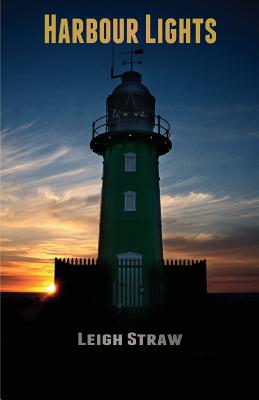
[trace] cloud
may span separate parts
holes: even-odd
[[[14,134],[19,133],[26,131],[32,127],[33,126],[34,126],[36,121],[31,121],[33,122],[26,123],[16,127],[17,128],[11,128],[10,126],[2,130],[1,133],[2,140],[9,136]]]
[[[207,270],[207,282],[208,280],[207,289],[210,292],[254,292],[259,292],[258,288],[259,286],[259,264],[250,264],[248,260],[247,263],[233,263],[225,261],[220,262],[222,263],[208,264],[211,266]]]
[[[71,170],[66,171],[61,173],[56,174],[47,176],[39,179],[34,179],[33,182],[34,186],[35,184],[37,185],[41,184],[48,183],[58,180],[62,180],[63,183],[65,178],[69,178],[74,177],[78,175],[83,175],[83,178],[85,178],[85,175],[88,169],[85,167],[83,168],[78,168]]]
[[[181,180],[180,180],[176,178],[176,182],[168,184],[162,185],[161,190],[162,193],[165,194],[173,190],[186,189],[186,187],[188,187],[196,185],[196,188],[198,183],[201,183],[204,179],[204,177],[200,176],[194,176],[189,178]],[[161,171],[161,181],[164,182],[169,178],[171,183],[172,179],[172,169],[171,165],[166,168],[164,167]]]
[[[254,221],[258,218],[259,208],[259,198],[234,198],[227,195],[221,196],[211,193],[195,192],[191,192],[186,194],[170,195],[162,195],[161,199],[162,213],[165,231],[178,227],[177,230],[181,230],[181,225],[182,228],[198,226],[202,223],[202,225],[212,225],[214,230],[219,230],[221,225],[225,229],[226,222],[231,223],[235,223],[236,219],[240,220],[241,219]]]
[[[179,235],[168,237],[164,239],[164,250],[165,258],[180,259],[207,259],[207,288],[209,292],[259,292],[259,231],[258,227],[251,227],[237,226],[235,230],[227,232],[223,235],[191,234],[183,236]]]
[[[186,195],[175,195],[177,196],[168,195],[162,196],[161,202],[163,207],[168,207],[173,206],[184,208],[203,203],[207,203],[209,201],[215,200],[214,195],[213,195],[209,193],[199,193],[191,192]],[[222,199],[218,199],[219,202]]]
[[[204,233],[168,236],[164,240],[165,249],[171,253],[179,251],[205,258],[205,256],[218,257],[234,260],[240,260],[241,263],[249,260],[255,262],[259,259],[259,227],[236,226],[234,230],[226,232],[222,235],[216,234],[210,234]]]
[[[176,259],[207,259],[208,290],[212,292],[223,291],[221,292],[258,291],[259,285],[259,228],[258,224],[259,198],[234,198],[230,196],[219,196],[213,193],[191,192],[186,194],[168,195],[162,196],[163,234],[164,257]]]
[[[43,197],[44,197],[48,200],[53,200],[57,201],[61,198],[60,197],[56,195],[47,187],[42,187],[38,189],[38,193],[39,195],[43,195]]]
[[[2,207],[4,230],[2,269],[5,279],[5,288],[15,288],[30,290],[41,290],[53,282],[53,257],[96,257],[97,251],[100,207],[101,183],[101,161],[86,152],[80,146],[54,145],[46,145],[46,138],[43,134],[34,136],[30,129],[35,126],[25,124],[21,131],[26,137],[35,140],[33,144],[26,139],[19,140],[19,135],[6,136],[3,150],[5,156],[3,180]],[[259,199],[255,197],[238,198],[225,193],[220,194],[200,189],[192,190],[197,184],[206,180],[205,176],[199,175],[184,179],[177,178],[172,184],[172,168],[165,164],[162,174],[164,182],[169,184],[161,185],[164,247],[165,256],[176,258],[207,258],[210,290],[221,287],[225,277],[235,288],[237,280],[241,286],[239,275],[233,284],[235,270],[233,263],[245,269],[248,262],[251,269],[255,268],[258,255],[256,244],[257,234],[254,230],[258,213]],[[221,269],[222,264],[229,269]],[[250,273],[248,269],[247,280]]]
[[[5,219],[5,241],[2,242],[4,254],[3,263],[5,273],[21,274],[32,278],[30,288],[48,286],[53,278],[53,261],[55,256],[62,257],[96,257],[97,251],[99,214],[100,206],[100,182],[93,181],[92,186],[80,185],[64,190],[63,186],[57,190],[47,185],[31,188],[22,201],[19,195],[14,197],[8,204]],[[233,268],[233,263],[244,268],[248,265],[254,269],[259,256],[257,246],[259,235],[259,231],[255,226],[238,225],[234,224],[238,216],[244,212],[254,214],[258,203],[258,199],[232,199],[228,196],[218,196],[212,193],[190,192],[190,193],[172,196],[168,195],[162,196],[164,235],[164,251],[165,257],[186,259],[187,258],[206,258],[208,262],[209,289],[216,292],[221,287],[225,276],[221,269],[214,271],[215,267],[228,264]],[[222,230],[214,228],[214,220],[224,220],[225,213],[232,216]],[[231,274],[235,276],[235,269],[230,269],[226,279],[231,282]],[[238,288],[238,280],[234,281],[232,288]],[[248,288],[255,287],[249,283]],[[228,290],[232,289],[229,282]]]
[[[2,172],[2,176],[8,175],[11,174],[15,174],[26,171],[34,171],[38,169],[42,168],[51,164],[68,153],[70,149],[69,148],[65,146],[61,146],[60,148],[50,154],[47,155],[38,159],[30,160],[32,161],[27,161],[15,166],[3,169]]]
[[[11,270],[15,274],[25,276],[38,276],[37,280],[31,279],[31,291],[34,284],[37,288],[47,286],[53,277],[53,263],[54,257],[95,257],[97,252],[98,227],[100,192],[94,191],[95,187],[100,188],[99,184],[87,187],[79,185],[73,189],[62,190],[64,189],[55,190],[48,186],[40,186],[29,191],[23,201],[20,196],[14,196],[8,205],[4,223],[5,239],[2,243],[3,251],[3,265],[2,272],[8,274]],[[10,282],[14,282],[13,278]]]

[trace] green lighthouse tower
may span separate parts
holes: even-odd
[[[90,146],[93,151],[103,157],[103,170],[99,236],[98,257],[100,262],[109,265],[112,271],[113,287],[113,304],[118,306],[142,306],[148,304],[148,287],[151,271],[160,269],[163,256],[159,177],[159,157],[170,151],[172,146],[170,139],[170,128],[168,122],[155,114],[155,99],[141,81],[141,74],[132,70],[116,76],[121,78],[121,82],[107,99],[106,104],[106,115],[96,120],[93,124],[93,134]]]

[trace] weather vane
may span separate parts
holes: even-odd
[[[133,71],[133,64],[142,64],[142,61],[136,60],[138,61],[134,61],[134,55],[139,55],[144,53],[144,50],[142,49],[137,49],[133,50],[132,46],[131,49],[131,50],[127,52],[122,52],[121,54],[125,55],[129,54],[130,56],[130,61],[126,61],[124,60],[122,61],[122,65],[125,65],[130,64],[130,71]],[[115,53],[114,46],[113,44],[112,58],[111,77],[112,79],[116,78],[121,77],[121,74],[115,75],[114,73],[115,57]]]
[[[127,52],[123,52],[120,54],[130,54],[130,61],[122,61],[122,65],[125,65],[130,64],[131,66],[131,72],[133,69],[133,64],[140,64],[143,62],[139,61],[133,61],[133,56],[136,55],[143,54],[144,52],[144,50],[142,49],[137,49],[135,50],[131,49],[131,51]]]

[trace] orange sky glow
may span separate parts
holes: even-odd
[[[96,258],[97,250],[100,195],[101,187],[98,181],[63,191],[55,191],[46,186],[32,187],[22,200],[19,191],[22,186],[7,188],[6,195],[9,204],[3,209],[3,230],[4,236],[2,240],[2,276],[1,287],[2,291],[27,292],[47,292],[54,279],[54,257],[69,258]],[[239,238],[233,240],[219,235],[208,233],[207,224],[213,213],[232,212],[233,201],[226,198],[216,198],[210,194],[192,193],[182,196],[174,196],[162,195],[161,201],[162,207],[164,247],[164,257],[175,259],[207,259],[208,292],[258,292],[259,272],[257,261],[257,250],[255,245],[250,245],[247,249],[239,244]],[[202,225],[198,232],[190,232],[190,226],[184,231],[184,227],[186,220],[194,225]],[[243,201],[239,201],[234,206],[235,211],[244,206]],[[198,219],[202,219],[203,223],[198,223]]]

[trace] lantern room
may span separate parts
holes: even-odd
[[[148,90],[141,82],[141,75],[135,71],[129,71],[122,74],[122,83],[116,87],[111,95],[107,99],[107,108],[108,124],[110,128],[110,131],[127,131],[131,130],[152,131],[155,123],[155,99]]]

